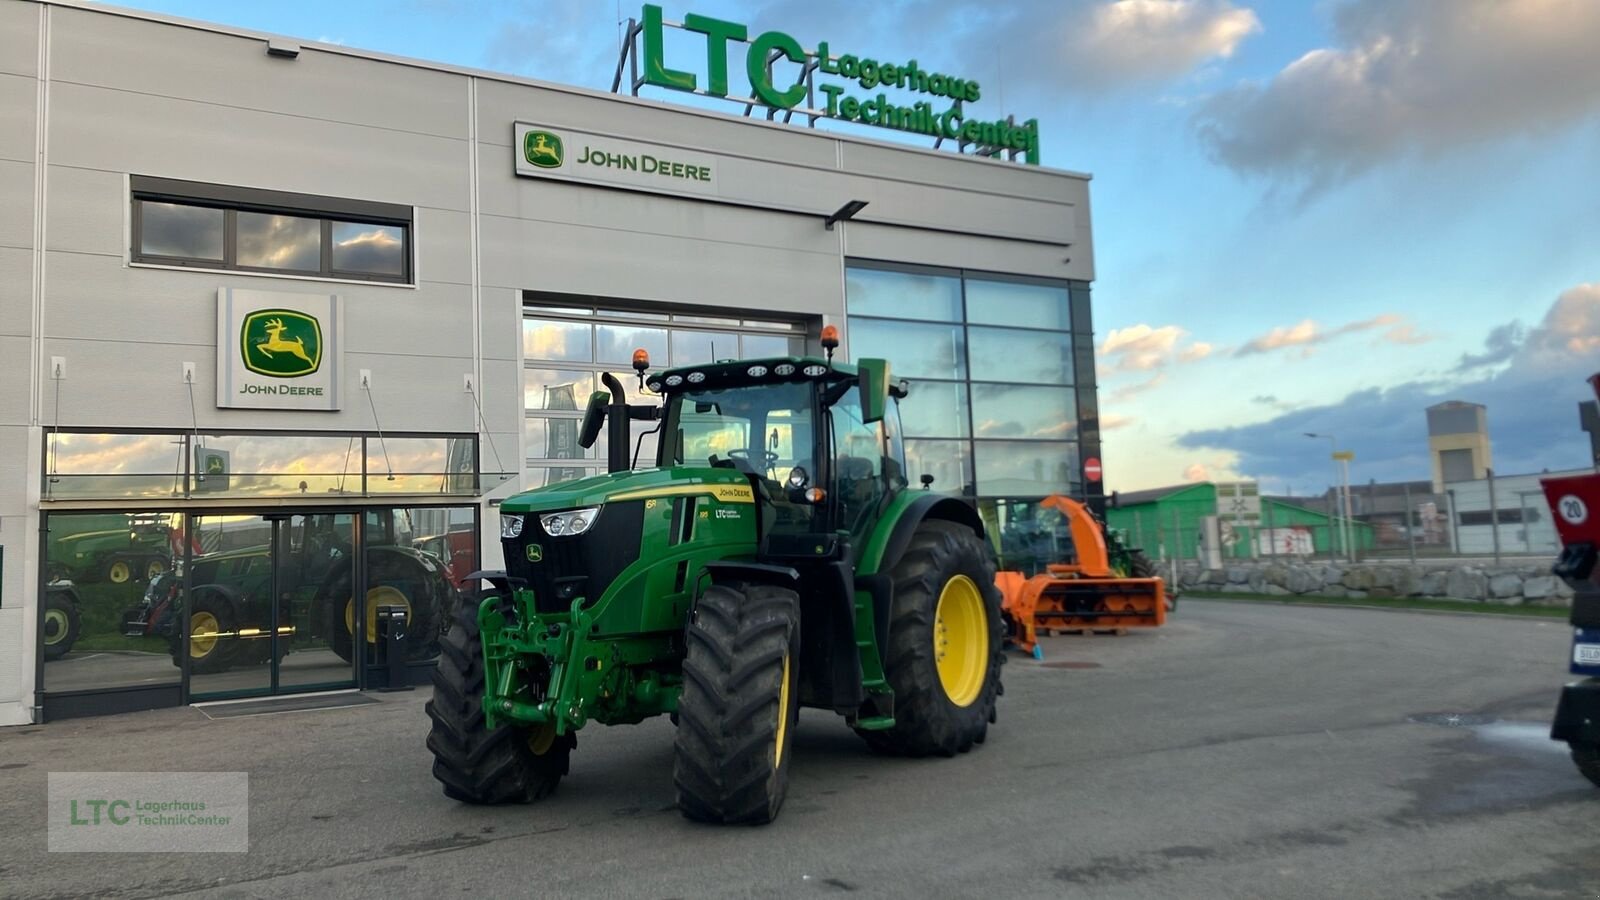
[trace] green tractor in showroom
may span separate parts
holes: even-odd
[[[907,485],[897,403],[906,393],[883,360],[864,359],[852,367],[813,357],[730,361],[670,370],[648,377],[664,405],[628,405],[614,375],[590,398],[578,442],[592,447],[603,425],[608,430],[608,474],[521,493],[500,507],[506,571],[474,574],[493,585],[477,605],[463,608],[442,640],[427,744],[447,796],[471,803],[528,802],[549,794],[567,771],[577,731],[589,721],[625,725],[666,713],[676,721],[674,779],[679,807],[691,820],[761,824],[774,819],[784,800],[799,707],[838,712],[874,751],[905,756],[954,755],[984,741],[1000,695],[1004,632],[993,554],[976,511],[963,501]],[[658,439],[655,466],[633,471],[629,455],[632,421],[652,422]],[[642,382],[650,363],[640,350],[633,361]],[[822,339],[830,359],[838,338],[830,326]]]

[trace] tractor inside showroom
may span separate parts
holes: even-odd
[[[955,755],[983,742],[995,715],[1005,635],[993,555],[978,514],[965,502],[907,484],[897,405],[908,390],[891,382],[886,361],[862,358],[855,367],[830,362],[838,334],[830,325],[822,336],[829,358],[771,358],[676,368],[647,378],[663,405],[630,405],[613,374],[590,399],[578,441],[587,448],[608,428],[608,474],[533,490],[505,500],[500,511],[506,571],[479,574],[494,586],[477,605],[465,605],[444,637],[429,710],[434,773],[451,798],[474,803],[531,802],[555,790],[585,723],[626,724],[667,713],[676,723],[674,778],[679,808],[692,820],[756,824],[773,820],[784,800],[799,707],[837,712],[877,752],[910,756]],[[632,469],[630,424],[650,423],[658,437],[657,457],[648,468]],[[639,350],[633,362],[642,382],[650,362]]]
[[[277,557],[270,544],[194,556],[190,573],[191,590],[186,626],[181,619],[182,576],[172,571],[152,579],[139,605],[123,614],[123,633],[129,636],[158,635],[166,637],[173,664],[181,666],[185,649],[195,674],[216,674],[237,666],[265,663],[272,656],[274,631],[279,658],[295,647],[325,643],[345,663],[353,660],[356,630],[355,571],[347,515],[311,514],[295,516]],[[410,636],[407,659],[423,659],[433,654],[441,616],[454,604],[455,592],[444,561],[412,546],[405,512],[398,510],[372,510],[365,513],[368,539],[364,631],[370,652],[377,639],[376,612],[379,605],[405,608]],[[279,598],[275,625],[271,600],[275,587]]]

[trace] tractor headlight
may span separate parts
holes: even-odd
[[[540,522],[545,532],[553,537],[580,535],[589,529],[600,512],[600,507],[585,508],[540,516]]]
[[[521,535],[524,523],[524,517],[519,515],[508,515],[502,514],[500,518],[500,533],[502,539],[514,539]]]

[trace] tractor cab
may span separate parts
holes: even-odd
[[[603,423],[610,427],[608,469],[614,473],[638,467],[640,460],[628,451],[643,439],[631,433],[631,421],[656,421],[657,469],[725,469],[747,478],[758,501],[758,558],[849,561],[891,498],[908,487],[897,401],[908,394],[904,384],[891,384],[887,361],[865,358],[856,365],[834,364],[831,359],[837,336],[823,335],[829,358],[793,357],[718,361],[711,364],[682,367],[647,376],[648,355],[637,350],[633,364],[643,383],[665,401],[659,406],[625,404],[621,387],[610,375],[603,376],[610,391],[591,396],[578,442],[592,447]]]

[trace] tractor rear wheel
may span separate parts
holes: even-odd
[[[1573,761],[1581,773],[1596,786],[1600,788],[1600,744],[1588,743],[1568,742]]]
[[[1156,578],[1161,576],[1154,562],[1141,550],[1134,550],[1130,555],[1129,575],[1134,578]],[[1164,584],[1166,611],[1170,612],[1175,610],[1178,599],[1178,590],[1176,584]]]
[[[557,736],[551,726],[532,728],[505,725],[489,729],[482,706],[484,690],[483,652],[477,620],[478,599],[460,604],[453,624],[439,641],[441,653],[432,676],[435,691],[425,708],[433,723],[425,744],[434,757],[433,776],[442,783],[445,796],[472,804],[528,803],[551,794],[569,769],[570,754],[576,745],[575,734]]]
[[[763,824],[774,820],[785,799],[793,733],[798,714],[799,600],[796,591],[776,586],[752,583],[711,585],[698,601],[686,631],[687,654],[683,665],[684,687],[679,704],[674,773],[679,807],[686,817],[699,821],[734,824]]]
[[[995,720],[996,699],[1000,692],[1005,630],[993,559],[983,539],[968,527],[942,520],[927,520],[919,525],[903,557],[893,566],[894,594],[888,631],[886,674],[895,694],[895,726],[889,730],[857,731],[875,751],[905,756],[953,755],[985,740],[988,725]]]

